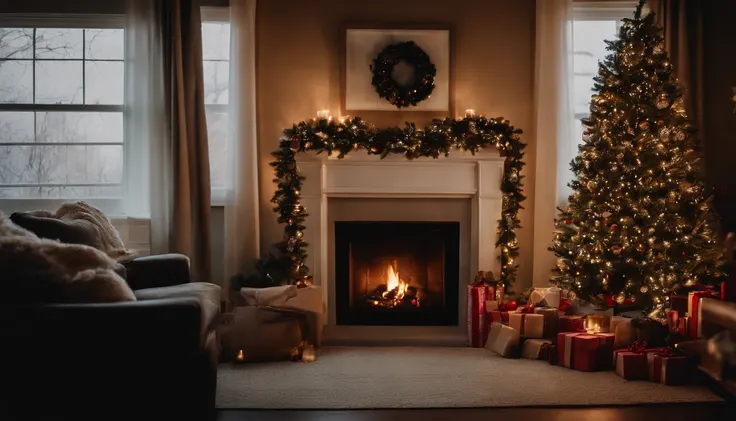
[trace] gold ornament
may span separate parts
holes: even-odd
[[[646,285],[642,285],[644,286],[641,286],[640,291],[642,293],[647,293],[649,289]]]
[[[666,108],[670,105],[670,100],[669,95],[665,93],[661,93],[658,97],[655,104],[658,109],[662,110]]]
[[[587,184],[588,189],[591,191],[595,191],[597,188],[597,184],[594,180],[590,180]]]
[[[649,129],[649,122],[645,120],[643,120],[639,122],[638,125],[641,130],[645,131]]]
[[[624,304],[626,299],[625,295],[623,294],[618,294],[615,299],[615,301],[619,304]]]

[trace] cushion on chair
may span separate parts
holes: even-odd
[[[214,284],[201,282],[194,282],[190,283],[163,287],[142,289],[134,291],[136,298],[140,301],[170,298],[195,298],[199,300],[202,310],[202,326],[204,333],[216,329],[219,322],[220,306],[220,287]]]
[[[12,214],[10,218],[12,222],[32,232],[41,238],[57,240],[63,243],[87,245],[95,248],[101,251],[103,247],[99,232],[92,224],[84,220],[62,220],[53,217],[39,216],[29,213],[16,212]]]

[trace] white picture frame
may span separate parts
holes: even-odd
[[[343,69],[344,91],[344,109],[351,112],[360,111],[410,111],[451,112],[451,34],[449,29],[383,29],[347,28],[345,32],[345,61]],[[413,41],[428,54],[437,71],[435,79],[435,88],[430,97],[414,106],[398,108],[379,96],[372,84],[372,73],[370,68],[376,56],[388,45],[408,41]]]

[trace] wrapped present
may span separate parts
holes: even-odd
[[[558,311],[556,308],[544,307],[546,308],[538,307],[533,310],[535,314],[541,314],[544,318],[544,337],[555,337],[558,332]]]
[[[545,339],[528,339],[523,342],[521,349],[521,357],[526,359],[543,360],[548,360],[549,356],[549,349],[552,345],[552,341]]]
[[[585,330],[584,322],[585,316],[576,315],[572,316],[558,316],[558,331],[562,333],[563,332],[580,332]]]
[[[557,345],[553,344],[548,347],[548,363],[551,365],[558,365],[558,349]]]
[[[609,369],[612,364],[612,352],[613,334],[600,334],[572,333],[567,332],[558,334],[557,348],[559,365],[581,371],[595,371]]]
[[[688,302],[689,330],[689,336],[692,338],[699,338],[701,334],[702,324],[700,314],[700,300],[703,298],[709,298],[714,296],[710,291],[695,291],[688,294]]]
[[[468,286],[467,293],[467,334],[468,346],[482,348],[487,340],[489,327],[485,305],[487,298],[488,288],[485,286]]]
[[[680,385],[688,383],[693,374],[693,370],[694,366],[691,360],[686,356],[676,354],[670,347],[666,350],[652,353],[652,357],[650,363],[652,366],[651,370],[652,374],[651,380],[666,385]]]
[[[493,311],[489,312],[490,322],[491,323],[495,323],[495,322],[504,324],[508,324],[509,322],[509,312],[507,311]]]
[[[666,345],[666,339],[669,333],[667,326],[656,320],[647,317],[633,318],[630,324],[631,324],[633,335],[633,340],[640,342],[647,342],[650,347],[661,347]]]
[[[688,310],[688,295],[673,295],[669,297],[670,309],[677,311],[682,317],[686,314]]]
[[[495,300],[490,300],[490,299],[486,301],[486,311],[489,312],[494,311],[498,311],[499,309],[499,302]]]
[[[542,300],[546,301],[546,306],[558,308],[560,304],[561,296],[561,290],[556,287],[552,287],[548,288],[535,288],[531,293],[529,301],[532,305],[538,305]]]
[[[628,380],[647,380],[647,354],[642,352],[634,352],[626,350],[622,350],[616,353],[615,371],[618,376]]]
[[[611,317],[609,333],[616,333],[617,326],[621,323],[627,323],[631,320],[630,319],[622,316],[615,316]]]
[[[690,318],[687,316],[683,317],[679,317],[678,322],[678,324],[677,333],[682,336],[687,338],[690,335],[689,330],[690,322]]]
[[[665,318],[667,323],[667,327],[670,332],[677,332],[678,328],[679,318],[679,311],[671,309],[665,309]]]
[[[616,349],[613,350],[613,361],[612,359],[614,369],[616,368],[617,360],[618,362],[617,356],[619,353],[626,352],[632,352],[642,354],[646,356],[647,344],[645,343],[634,342],[626,348]]]
[[[492,323],[485,348],[494,352],[504,357],[512,357],[517,351],[519,345],[520,335],[518,331],[508,326],[498,323]]]
[[[509,326],[519,331],[521,335],[530,338],[544,338],[544,316],[540,314],[511,312],[513,313],[509,313]]]

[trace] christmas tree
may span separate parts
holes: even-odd
[[[671,293],[682,292],[697,286],[716,284],[724,274],[724,250],[719,238],[718,220],[712,207],[709,190],[704,185],[695,131],[685,112],[681,88],[664,47],[662,30],[654,24],[654,13],[642,14],[643,1],[637,8],[633,19],[624,19],[617,40],[607,42],[607,50],[611,52],[599,66],[590,107],[590,116],[583,119],[584,133],[578,156],[570,163],[576,179],[569,184],[573,191],[565,208],[560,210],[551,250],[558,258],[552,282],[595,304],[634,303],[647,311],[653,317],[661,317]]]

